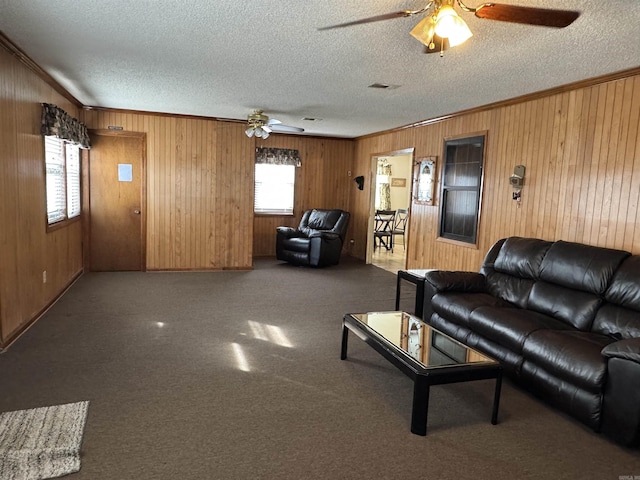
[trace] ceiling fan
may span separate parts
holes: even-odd
[[[441,53],[445,48],[445,43],[452,47],[459,45],[471,37],[472,33],[464,21],[453,8],[456,2],[464,12],[472,13],[479,18],[524,24],[559,28],[563,28],[569,25],[578,18],[580,12],[567,10],[549,9],[490,3],[484,3],[476,7],[469,7],[460,0],[431,0],[424,8],[417,10],[403,10],[320,28],[318,30],[325,30],[348,27],[355,25],[411,16],[425,14],[425,18],[409,33],[426,46],[428,52],[436,51],[436,45],[440,48]]]
[[[279,120],[271,119],[260,109],[256,109],[252,113],[248,115],[247,120],[248,127],[245,131],[245,134],[250,138],[254,136],[265,139],[273,132],[280,133],[299,133],[304,132],[303,128],[284,125]]]

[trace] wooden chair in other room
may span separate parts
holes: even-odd
[[[375,216],[374,235],[374,250],[376,246],[376,240],[381,248],[383,246],[388,250],[393,251],[393,239],[392,230],[395,223],[395,218],[396,210],[376,210]]]
[[[393,243],[393,237],[397,235],[402,236],[403,242],[403,249],[407,250],[406,249],[405,238],[405,234],[409,213],[407,209],[397,209],[392,230],[392,245]]]

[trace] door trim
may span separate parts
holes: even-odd
[[[141,141],[141,190],[140,194],[141,224],[141,233],[140,244],[141,260],[140,258],[141,271],[146,272],[147,268],[146,256],[147,246],[146,240],[147,234],[147,180],[146,170],[147,156],[147,134],[143,132],[136,132],[112,130],[100,129],[89,129],[90,135],[139,138]],[[91,216],[90,193],[90,180],[89,171],[90,151],[84,150],[82,158],[82,196],[83,206],[82,211],[83,233],[83,267],[85,272],[91,272],[91,261],[90,257],[91,247]]]
[[[408,148],[379,153],[371,154],[370,159],[369,184],[371,185],[369,193],[369,200],[366,243],[365,260],[365,264],[372,264],[374,237],[373,233],[374,227],[376,185],[377,163],[378,157],[408,156],[411,155],[412,166],[415,160],[415,147]],[[405,242],[408,242],[409,223],[411,222],[412,217],[411,213],[413,201],[413,195],[414,183],[412,180],[410,188],[410,199],[408,208],[409,212],[409,220],[406,227],[406,231]],[[408,250],[405,250],[405,265],[408,258]]]

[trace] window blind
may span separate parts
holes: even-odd
[[[65,148],[66,158],[67,188],[66,192],[67,196],[67,218],[73,218],[79,215],[81,211],[81,199],[80,176],[80,149],[78,145],[66,144]]]
[[[48,223],[51,224],[65,219],[66,213],[66,188],[64,146],[62,141],[56,137],[46,136],[45,141],[46,188],[47,204],[47,215]]]
[[[54,136],[44,136],[45,154],[47,213],[48,225],[79,216],[81,212],[81,173],[80,150],[79,146],[67,142]]]
[[[255,169],[254,212],[264,214],[293,214],[295,182],[295,166],[291,165],[263,164],[256,164]]]

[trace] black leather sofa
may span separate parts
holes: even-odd
[[[621,251],[561,241],[552,242],[529,238],[510,237],[498,241],[487,254],[479,272],[429,271],[425,277],[425,299],[423,317],[438,329],[499,360],[514,379],[538,396],[592,428],[625,445],[637,444],[640,438],[640,256]]]
[[[296,265],[322,267],[339,263],[342,249],[350,217],[348,212],[337,209],[331,210],[314,209],[305,211],[297,229],[290,227],[281,226],[276,228],[276,258]]]

